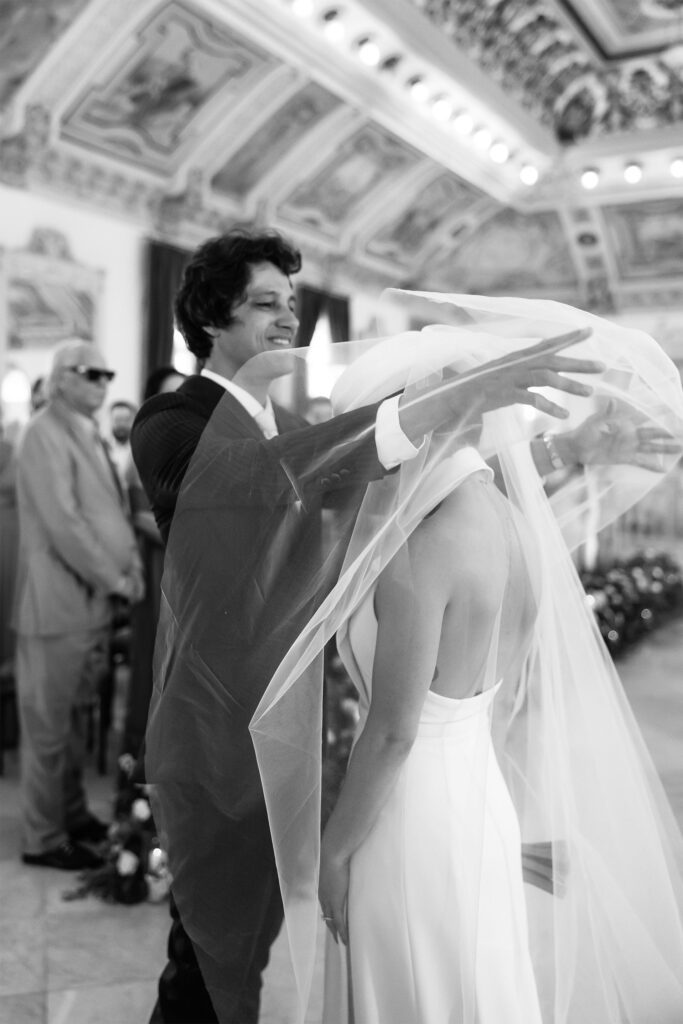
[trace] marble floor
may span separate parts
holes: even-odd
[[[71,902],[64,901],[61,894],[74,883],[71,875],[51,869],[24,867],[19,859],[17,760],[15,751],[5,756],[5,772],[0,782],[0,1024],[145,1024],[155,999],[155,981],[163,962],[169,918],[166,905],[142,904],[130,907],[105,904],[93,897]],[[683,617],[667,624],[617,664],[619,673],[658,769],[679,822],[683,829]],[[287,978],[285,949],[282,937],[275,946],[266,977],[261,1024],[288,1024],[293,995]],[[113,779],[91,772],[88,779],[95,812],[108,817]],[[319,963],[316,1005],[312,1007],[309,1024],[320,1024],[320,967]]]

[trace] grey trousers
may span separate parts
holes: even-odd
[[[106,651],[109,630],[97,629],[55,636],[17,635],[16,674],[20,729],[21,790],[23,825],[23,853],[39,854],[57,846],[67,839],[69,830],[84,822],[89,815],[82,777],[85,749],[82,709],[89,681],[88,670],[95,652],[100,648]]]

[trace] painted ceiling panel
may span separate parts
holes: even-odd
[[[367,124],[362,127],[330,154],[329,159],[309,177],[305,177],[280,207],[282,216],[296,223],[314,226],[325,232],[333,232],[354,216],[361,204],[367,200],[374,189],[383,190],[392,188],[392,181],[401,173],[418,164],[421,158],[420,154],[390,133],[374,124]]]
[[[33,0],[29,3],[24,0],[4,0],[0,5],[0,106],[6,104],[48,52],[53,44],[87,5],[88,0]]]
[[[327,276],[342,273],[367,284],[545,295],[608,304],[683,303],[683,0],[344,0],[336,17],[347,24],[346,42],[331,42],[326,33],[327,0],[313,0],[313,16],[301,21],[288,0],[0,0],[0,181],[15,187],[55,194],[133,220],[152,235],[189,247],[238,216],[278,227],[303,246]],[[357,46],[365,34],[377,40],[384,62],[363,66]],[[460,136],[456,116],[469,106],[473,131]],[[581,173],[589,167],[600,171],[594,190],[582,188]],[[527,161],[538,164],[538,183],[521,185]],[[424,89],[419,102],[409,88],[417,76]],[[477,147],[481,126],[490,141]],[[635,169],[635,186],[624,174]]]
[[[614,250],[620,273],[624,280],[663,277],[673,277],[680,281],[683,274],[683,197],[679,200],[663,200],[625,206],[610,206],[603,208],[603,215],[614,242]]]
[[[564,292],[577,284],[576,272],[559,218],[555,212],[542,212],[525,215],[508,208],[500,211],[465,240],[456,252],[447,255],[440,266],[434,266],[433,274],[451,290],[474,293],[506,293],[511,294],[550,289]]]
[[[367,250],[369,254],[390,259],[402,264],[411,265],[415,260],[415,255],[430,242],[443,225],[453,220],[481,196],[474,188],[453,175],[441,174],[420,191],[417,197],[410,197],[410,203],[368,241]]]
[[[303,137],[341,103],[338,98],[315,82],[309,82],[272,114],[228,160],[212,179],[212,184],[216,191],[227,195],[242,198],[257,185],[260,179],[274,168],[291,149],[299,145]]]
[[[198,112],[220,93],[223,102],[228,94],[234,102],[247,94],[265,72],[277,64],[274,58],[245,38],[214,23],[194,9],[173,3],[163,6],[136,34],[134,50],[123,63],[117,64],[103,81],[87,86],[63,121],[62,137],[125,159],[134,159],[150,169],[164,170],[183,143]]]

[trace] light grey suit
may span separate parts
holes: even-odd
[[[110,597],[123,573],[142,573],[135,538],[104,452],[98,449],[94,422],[72,411],[57,397],[28,423],[17,449],[17,480],[20,544],[15,620],[17,632],[17,683],[21,729],[22,781],[25,853],[40,853],[59,845],[88,814],[81,778],[83,751],[78,704],[88,658],[106,639],[111,619]]]

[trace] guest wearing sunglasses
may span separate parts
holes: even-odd
[[[93,845],[105,837],[107,826],[89,811],[82,778],[84,748],[81,717],[93,657],[106,658],[114,596],[135,603],[143,593],[141,564],[122,489],[94,418],[106,398],[107,386],[114,376],[99,350],[90,342],[73,338],[56,349],[49,378],[47,403],[28,423],[17,450],[17,486],[20,537],[18,587],[16,607],[17,651],[16,673],[21,730],[21,779],[23,826],[23,863],[75,871],[100,863]]]

